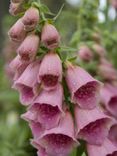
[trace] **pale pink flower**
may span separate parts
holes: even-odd
[[[43,135],[36,139],[35,141],[37,144],[38,145],[44,148],[45,148],[45,152],[49,155],[53,156],[57,155],[55,156],[68,156],[68,154],[72,151],[73,147],[78,145],[78,143],[75,137],[74,130],[74,125],[72,117],[70,114],[70,113],[67,112],[65,117],[62,119],[61,120],[58,126],[58,127],[45,131]]]
[[[13,80],[16,81],[21,75],[29,64],[27,63],[23,63],[21,60],[20,56],[18,54],[11,62],[10,65],[9,63],[10,70],[11,68],[14,73],[14,75]]]
[[[13,16],[15,16],[24,11],[23,7],[22,7],[21,3],[13,3],[12,0],[10,4],[9,13]]]
[[[58,47],[60,40],[60,36],[57,30],[52,24],[46,23],[43,28],[42,31],[41,38],[41,42],[49,49],[53,49],[57,47]]]
[[[58,55],[54,53],[49,53],[47,54],[46,54],[41,63],[38,77],[38,80],[42,82],[44,89],[49,90],[55,89],[59,81],[60,83],[62,79],[62,63]]]
[[[26,31],[30,31],[34,30],[37,25],[39,21],[39,10],[36,8],[32,7],[27,10],[22,18],[22,21],[24,25]]]
[[[89,144],[100,145],[102,144],[108,135],[109,129],[111,125],[111,119],[107,116],[103,114],[103,113],[98,107],[94,109],[90,110],[85,110],[80,108],[76,106],[75,109],[75,116],[77,128],[76,134],[79,139],[82,139],[88,142]]]
[[[31,141],[32,146],[36,148],[38,150],[37,155],[38,156],[48,156],[48,155],[45,150],[46,149],[42,147],[34,140]]]
[[[26,62],[30,62],[34,60],[36,56],[39,46],[39,36],[38,36],[34,34],[29,34],[31,35],[28,35],[17,50],[17,52],[20,56],[22,61]]]
[[[81,60],[88,62],[92,60],[93,58],[93,52],[90,50],[91,49],[86,46],[82,46],[78,52],[78,56],[79,56]]]
[[[24,41],[24,39],[26,35],[26,31],[24,30],[24,26],[20,18],[10,29],[8,33],[10,37],[11,40],[15,42],[21,42],[23,39]]]
[[[19,79],[16,80],[13,86],[13,88],[17,89],[19,91],[20,95],[20,100],[22,104],[26,105],[31,104],[35,97],[36,96],[35,89],[36,86],[34,85],[37,85],[37,76],[40,64],[40,62],[38,61],[34,61],[36,62],[31,63],[25,70],[21,76],[20,75]]]
[[[27,112],[21,115],[21,118],[28,122],[29,122],[29,126],[30,126],[32,133],[34,137],[35,138],[41,137],[39,136],[43,134],[45,129],[44,128],[39,122],[36,122],[36,118],[35,113],[31,112],[32,111],[27,111]]]
[[[94,44],[93,47],[93,48],[95,52],[99,57],[103,57],[106,56],[107,52],[106,54],[106,50],[102,45],[98,44]]]
[[[48,91],[50,92],[43,90],[39,95],[34,101],[32,105],[29,109],[29,110],[35,114],[36,121],[40,123],[41,123],[41,125],[47,129],[53,128],[53,127],[57,126],[61,117],[61,115],[64,115],[63,108],[62,109],[63,95],[63,90],[61,85],[58,85],[56,89],[57,90]]]
[[[106,139],[103,144],[102,146],[97,146],[88,144],[87,146],[88,156],[117,156],[117,148],[107,139]]]
[[[117,118],[117,87],[115,87],[110,84],[105,84],[103,88],[102,88],[100,93],[101,97],[101,102],[105,107],[113,116]]]
[[[78,66],[69,65],[67,70],[66,73],[66,78],[67,84],[71,94],[71,98],[73,102],[78,104],[81,108],[86,109],[91,109],[95,108],[99,101],[99,92],[102,85],[100,82],[95,79],[90,75],[85,70]]]
[[[103,78],[106,80],[111,80],[109,81],[113,80],[117,80],[117,70],[113,67],[110,66],[110,68],[108,65],[104,64],[100,64],[98,67],[98,74]]]
[[[15,72],[21,65],[22,64],[21,59],[19,55],[17,55],[10,63],[9,65],[11,69]]]
[[[103,65],[110,67],[113,67],[112,63],[105,58],[106,57],[101,57],[100,60],[100,64]]]

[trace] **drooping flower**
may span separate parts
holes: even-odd
[[[28,65],[28,66],[23,73],[19,78],[20,79],[16,80],[13,86],[13,88],[17,89],[19,91],[20,95],[20,100],[22,104],[26,105],[31,104],[36,95],[35,90],[36,85],[35,87],[36,84],[37,86],[37,76],[40,64],[40,62],[38,61],[36,61],[32,63]]]
[[[117,73],[116,69],[113,69],[115,68],[110,66],[110,68],[108,65],[104,64],[100,64],[98,67],[98,74],[103,78],[106,80],[111,80],[109,81],[113,80],[117,80]]]
[[[45,130],[43,126],[38,122],[36,122],[35,114],[30,111],[27,111],[27,112],[21,115],[21,118],[30,123],[29,124],[30,127],[34,138],[37,138],[41,136],[39,135],[42,135]]]
[[[116,118],[117,118],[117,88],[113,86],[110,84],[105,84],[103,88],[102,88],[100,93],[101,97],[101,102],[110,113]]]
[[[57,126],[62,115],[64,115],[63,108],[62,109],[63,95],[63,90],[61,85],[58,85],[56,89],[57,90],[47,91],[43,90],[39,95],[34,101],[32,105],[29,109],[29,110],[35,114],[36,121],[40,123],[41,123],[42,126],[46,128],[44,129],[49,129],[54,127]]]
[[[93,48],[95,52],[99,57],[103,57],[106,56],[106,51],[104,47],[102,45],[98,44],[94,44],[93,47]]]
[[[102,146],[97,146],[88,144],[87,146],[88,156],[100,156],[98,155],[103,156],[117,156],[117,148],[107,139],[106,139],[103,144]]]
[[[79,51],[78,53],[78,57],[79,56],[81,60],[88,62],[92,60],[93,58],[93,52],[90,50],[91,49],[86,46],[82,46]]]
[[[10,37],[11,40],[15,42],[21,42],[23,39],[24,41],[24,39],[26,35],[26,31],[24,30],[24,26],[20,18],[10,29],[8,33]]]
[[[78,143],[76,139],[75,140],[74,127],[73,120],[70,114],[67,112],[65,117],[62,119],[61,120],[58,127],[45,131],[43,135],[38,138],[35,141],[37,144],[38,145],[44,148],[46,153],[49,155],[53,156],[57,155],[55,156],[68,156],[68,154],[72,151],[73,147],[78,145]]]
[[[42,31],[41,38],[41,42],[49,49],[53,49],[57,47],[58,47],[60,40],[60,36],[57,30],[52,24],[46,23],[43,28]]]
[[[59,81],[60,83],[62,79],[62,63],[58,55],[54,53],[49,53],[47,54],[46,54],[41,63],[38,77],[38,80],[42,82],[44,89],[49,90],[55,89]]]
[[[93,110],[88,110],[80,109],[80,108],[76,106],[75,111],[75,117],[76,121],[77,129],[76,133],[78,138],[81,139],[82,139],[88,142],[89,144],[100,145],[102,144],[108,135],[109,129],[111,125],[111,120],[108,116],[104,115],[102,111],[98,108],[92,109]]]
[[[100,82],[95,79],[90,75],[85,70],[78,66],[75,66],[72,65],[68,66],[68,68],[66,72],[66,78],[67,84],[71,94],[71,98],[73,102],[78,104],[81,108],[86,109],[91,109],[95,108],[97,104],[99,101],[99,92],[102,85]]]
[[[34,34],[29,34],[31,35],[28,35],[20,46],[17,50],[17,52],[20,56],[22,61],[26,62],[30,62],[34,60],[36,56],[37,51],[39,47],[39,37],[38,36]]]
[[[25,13],[23,17],[22,16],[22,21],[24,25],[25,30],[28,31],[34,30],[37,25],[39,21],[39,10],[37,8],[31,7],[25,12]]]

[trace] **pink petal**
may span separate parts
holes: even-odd
[[[47,24],[49,23],[45,24],[42,30],[41,39],[41,41],[47,48],[52,49],[56,48],[58,45],[60,41],[60,36],[58,32],[55,27],[51,24]]]
[[[23,39],[24,41],[24,39],[26,35],[26,31],[24,30],[24,26],[22,22],[21,23],[21,19],[19,19],[10,29],[8,33],[12,41],[17,42],[21,42]]]
[[[116,118],[117,118],[117,88],[111,85],[107,84],[104,84],[106,85],[102,88],[100,94],[101,92],[101,102],[110,113]]]
[[[30,111],[31,111],[37,114],[36,119],[37,117],[37,121],[41,123],[46,129],[49,129],[55,127],[58,123],[60,119],[62,114],[64,114],[63,111],[62,107],[63,97],[63,90],[61,85],[58,85],[56,89],[57,90],[49,91],[50,92],[43,90],[35,100],[30,108],[29,107]]]
[[[48,90],[55,89],[59,81],[60,83],[62,79],[62,64],[60,59],[58,55],[53,53],[48,53],[43,59],[41,63],[38,77],[39,81],[41,80],[41,81],[43,85],[44,89]]]
[[[34,94],[34,90],[33,90],[35,86],[36,83],[37,85],[37,76],[40,64],[40,62],[38,61],[31,63],[25,70],[18,80],[16,81],[15,82],[13,86],[13,88],[17,89],[19,91],[20,95],[20,100],[22,104],[26,105],[31,104],[31,103],[35,97],[36,95]]]
[[[39,37],[38,36],[34,34],[29,34],[31,35],[28,35],[17,50],[17,52],[20,56],[22,61],[27,62],[33,61],[35,59],[37,51],[39,47]],[[33,41],[33,45],[32,43]]]
[[[96,80],[83,69],[82,68],[77,66],[71,66],[73,65],[69,66],[66,74],[66,78],[67,84],[69,88],[72,98],[72,100],[73,102],[78,104],[81,108],[86,109],[91,109],[95,108],[97,104],[99,101],[99,91],[102,85],[101,83]]]
[[[45,149],[48,154],[48,155],[55,156],[55,155],[60,156],[66,156],[70,153],[74,146],[76,146],[78,143],[76,139],[75,140],[74,131],[74,127],[73,120],[70,114],[68,113],[67,112],[65,118],[63,118],[60,122],[59,126],[50,130],[45,131],[45,132],[41,137],[37,139],[38,144],[45,148]]]
[[[106,139],[103,144],[102,146],[97,146],[88,144],[87,146],[88,156],[117,156],[117,148],[107,139]]]
[[[90,110],[84,110],[77,107],[75,109],[75,116],[77,127],[77,134],[78,138],[82,139],[86,141],[91,144],[97,145],[101,145],[105,139],[108,135],[109,129],[111,125],[111,119],[105,115],[103,113],[99,108],[97,108]]]
[[[26,31],[29,31],[34,30],[37,25],[39,21],[39,10],[37,8],[31,7],[30,7],[25,13],[23,17],[22,16],[22,21],[24,25]]]

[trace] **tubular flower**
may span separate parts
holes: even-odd
[[[116,69],[114,69],[113,65],[112,67],[107,65],[108,64],[100,64],[98,67],[98,72],[100,76],[106,80],[110,80],[109,81],[113,80],[117,80],[117,73]]]
[[[34,101],[32,105],[29,109],[29,110],[35,114],[36,121],[42,124],[43,127],[45,127],[45,129],[49,129],[54,127],[57,126],[62,114],[64,114],[62,107],[63,97],[63,90],[61,85],[58,85],[56,89],[57,90],[50,91],[48,92],[43,90],[39,95]]]
[[[116,118],[117,118],[117,88],[109,84],[104,84],[106,85],[102,88],[100,94],[101,92],[101,102],[105,107],[107,110],[108,111]]]
[[[62,63],[58,55],[54,53],[48,53],[43,59],[41,63],[38,76],[38,80],[41,81],[42,85],[43,83],[43,88],[46,90],[50,90],[55,89],[58,84],[58,82],[61,82],[62,78]]]
[[[25,70],[21,76],[20,75],[19,79],[16,80],[13,86],[13,88],[17,89],[19,91],[20,95],[20,100],[22,104],[27,105],[31,103],[35,97],[36,95],[34,89],[35,91],[35,85],[37,85],[37,76],[39,68],[40,62],[38,61],[31,63]]]
[[[91,109],[95,108],[99,101],[99,92],[102,85],[99,81],[96,80],[83,69],[81,67],[77,66],[72,66],[72,65],[68,67],[66,74],[66,78],[67,84],[71,94],[71,98],[74,103],[78,104],[81,108],[86,109]]]
[[[60,36],[58,32],[54,26],[50,24],[46,23],[48,24],[45,24],[42,30],[41,38],[41,42],[49,49],[53,49],[57,47],[58,47],[60,40]]]
[[[117,154],[117,148],[107,139],[106,139],[103,144],[102,146],[97,146],[88,144],[87,146],[88,156],[100,156],[98,155],[103,156],[116,156]]]
[[[103,114],[99,108],[97,108],[90,110],[84,110],[77,107],[75,109],[75,116],[77,128],[77,132],[76,132],[79,139],[82,139],[86,141],[90,144],[99,145],[101,145],[108,135],[109,129],[111,125],[111,121],[110,118]]]
[[[81,60],[88,62],[92,60],[93,58],[93,54],[91,50],[89,50],[91,49],[86,46],[82,46],[79,51],[78,53],[78,57],[79,56]]]
[[[43,135],[41,136],[36,140],[35,141],[37,144],[38,145],[44,148],[46,153],[49,155],[53,156],[57,155],[55,156],[68,156],[68,154],[72,151],[73,147],[78,145],[78,143],[76,139],[75,138],[74,130],[74,126],[72,118],[70,114],[68,113],[66,113],[66,115],[60,122],[58,126],[58,127],[45,131]]]
[[[21,23],[21,19],[19,19],[11,28],[8,33],[10,37],[11,40],[15,42],[21,42],[23,39],[24,41],[24,39],[26,35],[26,31],[24,30],[24,26],[22,22]]]
[[[22,21],[24,25],[24,27],[26,31],[30,31],[35,29],[39,21],[39,10],[36,8],[32,7],[27,10],[22,18]]]
[[[34,34],[29,34],[31,35],[28,35],[20,46],[17,50],[17,52],[20,56],[22,61],[26,62],[30,62],[34,60],[36,56],[38,48],[39,48],[39,37],[38,36]],[[33,45],[32,43],[33,41]]]

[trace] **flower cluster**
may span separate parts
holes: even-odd
[[[100,97],[100,90],[102,91],[103,84],[97,80],[93,78],[90,74],[81,67],[73,64],[67,61],[63,62],[56,49],[59,47],[60,40],[60,36],[56,28],[51,24],[46,21],[43,25],[41,31],[37,33],[36,29],[40,23],[41,17],[41,11],[37,8],[31,6],[25,11],[23,15],[11,28],[8,33],[11,41],[17,43],[17,47],[16,50],[17,54],[13,61],[10,63],[10,67],[14,72],[13,84],[13,88],[19,91],[20,97],[20,101],[23,105],[27,106],[27,112],[21,116],[25,120],[29,123],[33,136],[31,143],[38,151],[37,154],[40,156],[68,156],[72,152],[73,148],[80,145],[80,140],[84,140],[87,144],[87,148],[89,156],[96,156],[100,153],[101,156],[116,156],[117,152],[115,146],[111,143],[117,144],[115,137],[117,128],[116,121],[111,119],[112,118],[108,114],[103,112],[99,105]],[[116,116],[115,108],[117,108],[115,103],[116,99],[116,96],[112,97],[110,93],[108,93],[109,97],[103,100],[105,105],[108,109],[110,113]],[[11,0],[10,11],[11,15],[16,15],[20,12],[23,5],[23,0],[19,1]],[[87,47],[82,47],[82,54],[85,49],[88,57],[84,58],[89,61],[93,56],[90,51]],[[43,53],[43,57],[39,56],[41,44],[45,47],[46,51]],[[74,119],[73,117],[69,105],[73,106],[74,115]],[[69,93],[67,98],[65,94],[66,90]],[[95,48],[101,48],[96,45],[95,44]],[[113,90],[110,85],[106,87],[108,87]],[[65,68],[61,65],[65,64]],[[111,148],[109,151],[108,147]],[[110,101],[110,96],[112,98]]]
[[[96,156],[100,153],[101,156],[116,156],[117,154],[117,149],[116,151],[117,143],[117,100],[117,71],[114,67],[110,60],[109,60],[107,56],[107,52],[105,48],[101,45],[100,40],[99,33],[98,36],[98,41],[97,38],[95,42],[92,46],[92,47],[85,45],[81,46],[79,51],[78,52],[78,56],[80,59],[80,61],[82,61],[85,63],[90,64],[91,61],[95,61],[95,57],[96,58],[97,64],[96,68],[98,69],[93,74],[96,76],[98,76],[103,80],[104,84],[100,92],[100,107],[104,114],[108,116],[112,121],[110,125],[110,127],[108,127],[109,133],[107,134],[106,130],[105,133],[107,137],[106,139],[101,146],[87,145],[87,151],[90,156]],[[100,125],[101,122],[98,122],[98,126],[97,127],[100,132],[99,133],[101,132]],[[100,140],[99,137],[97,136],[99,138],[95,139],[99,144]],[[83,133],[82,131],[81,136],[84,136],[84,132]],[[94,141],[94,139],[95,133],[92,140]],[[103,135],[102,137],[100,138],[104,140]],[[87,130],[87,128],[85,131],[86,134]],[[88,116],[90,116],[89,113]],[[86,120],[88,118],[87,116]],[[96,127],[96,126],[97,125],[93,126]],[[93,40],[94,42],[94,37]],[[96,114],[95,112],[95,114],[94,117]],[[92,128],[91,131],[92,133]]]

